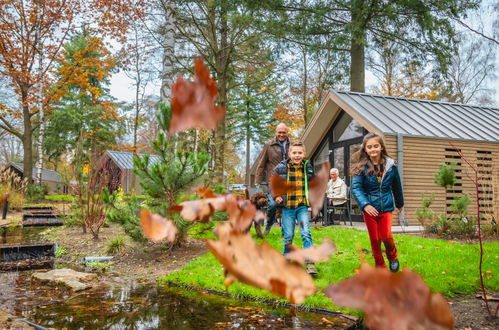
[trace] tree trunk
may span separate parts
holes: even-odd
[[[303,111],[304,123],[304,127],[306,127],[308,122],[308,113],[307,100],[308,84],[308,80],[307,59],[307,51],[305,47],[302,47],[303,63],[304,72],[303,75]]]
[[[218,101],[219,105],[225,109],[227,108],[227,103],[228,97],[227,93],[228,77],[228,38],[227,5],[223,0],[220,5],[220,42],[219,53],[216,57],[217,72],[218,78],[218,93],[219,91]],[[226,122],[225,117],[217,123],[215,135],[215,181],[222,184],[224,180],[225,159],[224,154],[226,142]]]
[[[162,66],[163,64],[162,74],[161,101],[166,104],[170,104],[171,91],[171,87],[174,77],[174,68],[175,46],[175,25],[176,17],[175,13],[176,5],[176,0],[162,0],[162,7],[164,11],[164,15],[165,19],[164,26],[163,53]]]
[[[350,90],[357,92],[365,92],[365,45],[366,39],[365,22],[363,21],[362,12],[363,1],[357,0],[353,0],[351,11],[353,29],[351,37],[351,46],[350,55],[351,59],[350,76]]]
[[[32,185],[32,177],[33,157],[32,142],[33,144],[32,137],[32,131],[31,118],[29,109],[28,105],[23,105],[24,132],[22,137],[23,149],[24,149],[23,156],[23,174],[24,178],[28,178],[28,183]],[[22,94],[27,96],[27,93],[22,92]]]
[[[247,91],[248,99],[246,102],[246,135],[246,151],[245,178],[245,182],[250,188],[250,160],[251,144],[250,146],[251,140],[251,128],[249,124],[250,122],[250,97],[249,99],[250,89],[248,85]]]
[[[44,86],[43,67],[43,44],[40,37],[41,33],[41,14],[42,10],[39,2],[37,2],[38,6],[37,15],[37,35],[38,45],[37,43],[38,51],[38,68],[39,72],[38,97],[39,124],[39,131],[37,144],[38,150],[38,155],[36,179],[36,182],[41,188],[42,184],[43,153],[43,141],[45,130],[44,121],[43,90]]]

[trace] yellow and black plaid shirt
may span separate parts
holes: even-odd
[[[288,168],[288,180],[287,180],[289,184],[294,184],[297,188],[293,191],[288,193],[287,196],[286,208],[290,208],[292,209],[301,206],[307,205],[307,200],[305,194],[304,168],[304,163],[294,164],[290,162],[287,164]]]

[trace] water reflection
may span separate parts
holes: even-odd
[[[153,329],[260,328],[264,327],[277,328],[336,328],[341,329],[352,325],[351,321],[341,318],[310,313],[298,312],[297,316],[291,315],[288,309],[253,303],[242,302],[214,295],[168,287],[162,288],[150,285],[124,284],[117,279],[108,286],[103,286],[94,290],[75,294],[59,288],[32,285],[30,279],[31,271],[0,273],[0,308],[44,327],[78,329]]]

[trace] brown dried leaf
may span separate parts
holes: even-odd
[[[232,230],[242,231],[240,232],[247,230],[256,216],[256,207],[248,200],[244,200],[241,198],[231,195],[226,195],[226,209],[229,217],[229,221],[232,225]]]
[[[152,214],[145,209],[141,209],[140,216],[141,221],[140,222],[145,237],[153,241],[157,242],[161,241],[165,239],[172,244],[175,240],[175,237],[178,232],[178,230],[174,223],[169,219],[165,218],[158,214]]]
[[[344,280],[338,284],[332,285],[325,290],[326,295],[330,297],[334,303],[344,307],[364,310],[366,324],[369,328],[390,330],[407,329],[453,329],[454,323],[454,317],[445,299],[439,293],[433,294],[419,275],[408,269],[398,273],[392,273],[383,268],[375,268],[367,264],[363,264],[355,276]]]
[[[215,192],[214,194],[210,188],[200,187],[198,188],[197,189],[197,193],[204,198],[213,198],[220,197],[215,194]]]
[[[228,286],[235,281],[239,281],[260,288],[268,290],[275,294],[285,297],[292,303],[301,304],[307,296],[312,295],[315,291],[315,287],[312,279],[301,266],[295,263],[290,263],[279,253],[264,241],[262,245],[257,244],[249,234],[244,234],[233,230],[230,223],[218,224],[217,230],[219,237],[219,241],[208,240],[207,244],[211,251],[222,264],[227,272],[224,284]]]
[[[203,199],[199,200],[192,200],[186,201],[174,206],[170,207],[168,211],[170,213],[176,212],[180,212],[180,215],[187,221],[194,221],[207,222],[211,220],[212,214],[216,211],[224,211],[226,208],[226,204],[225,195],[220,197]]]
[[[324,199],[327,188],[328,181],[330,176],[329,172],[330,170],[330,162],[324,162],[322,167],[318,174],[313,178],[311,180],[309,184],[309,199],[312,211],[312,219],[316,216],[323,207]]]
[[[289,260],[294,261],[301,264],[305,264],[305,258],[313,262],[317,262],[328,261],[330,254],[336,252],[336,246],[329,238],[325,238],[323,242],[317,247],[312,247],[304,249],[297,248],[293,246],[290,246],[292,251],[286,254],[285,258]]]
[[[282,179],[279,175],[275,174],[273,174],[270,179],[270,188],[272,197],[281,196],[285,195],[289,192],[295,191],[296,187],[294,184],[288,184],[286,180]]]
[[[215,129],[218,121],[224,117],[225,111],[222,107],[215,105],[215,100],[218,94],[215,80],[210,78],[210,73],[206,65],[201,57],[194,58],[194,81],[185,81],[181,75],[178,76],[176,81],[172,86],[172,97],[171,101],[172,109],[172,115],[168,134],[172,135],[178,132],[194,128],[198,128]]]

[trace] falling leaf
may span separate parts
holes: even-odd
[[[323,207],[325,195],[330,174],[329,175],[330,166],[330,162],[325,162],[322,167],[318,174],[313,178],[311,180],[309,184],[309,198],[310,204],[312,211],[312,219],[316,216]]]
[[[291,252],[290,252],[285,255],[286,259],[294,261],[304,265],[306,259],[313,262],[317,262],[328,261],[330,254],[336,251],[335,245],[330,239],[326,238],[320,245],[316,247],[312,247],[303,249],[297,248],[289,244],[287,248],[291,248]]]
[[[256,206],[252,204],[249,200],[243,200],[242,198],[231,195],[226,195],[226,209],[229,217],[229,221],[232,225],[233,230],[241,231],[242,232],[248,229],[255,218],[257,211]]]
[[[214,194],[210,188],[201,187],[197,189],[197,193],[204,198],[214,198],[219,197],[215,194]]]
[[[173,243],[175,241],[175,237],[178,232],[178,230],[174,223],[169,219],[167,219],[157,214],[152,214],[148,211],[146,209],[142,209],[140,213],[140,223],[144,233],[144,236],[156,242],[161,241],[165,239],[169,242]]]
[[[292,192],[296,189],[296,185],[287,183],[287,181],[283,179],[277,174],[273,174],[270,180],[270,185],[271,193],[273,197],[286,195],[288,192]]]
[[[192,200],[186,201],[174,206],[170,207],[168,210],[169,213],[179,212],[182,217],[187,221],[195,221],[206,222],[211,220],[211,215],[216,211],[224,211],[226,208],[226,204],[225,195],[220,197],[203,199],[199,200]]]
[[[258,245],[252,238],[251,235],[242,233],[231,229],[231,223],[226,223],[217,225],[219,240],[209,240],[206,242],[210,250],[222,264],[227,272],[224,284],[228,286],[235,281],[239,281],[260,288],[268,290],[273,293],[287,298],[292,303],[301,304],[307,296],[312,295],[315,291],[315,287],[312,279],[300,265],[288,262],[281,254],[264,241],[262,245]]]
[[[364,263],[356,275],[343,281],[338,284],[332,285],[325,290],[326,295],[330,297],[335,304],[348,308],[361,309],[365,314],[365,321],[367,326],[374,329],[396,330],[401,329],[453,329],[454,323],[454,317],[444,297],[436,292],[432,294],[429,288],[418,274],[408,269],[402,271],[398,273],[392,273],[383,268],[376,268]]]
[[[225,111],[222,107],[215,105],[215,100],[218,94],[217,90],[216,83],[210,76],[208,68],[201,57],[194,58],[194,81],[185,81],[181,75],[178,76],[176,81],[171,87],[172,95],[171,103],[172,105],[172,115],[168,134],[172,135],[178,132],[194,128],[216,129],[216,123],[224,117]]]

